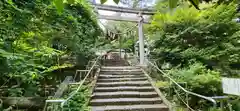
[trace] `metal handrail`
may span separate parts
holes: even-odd
[[[85,77],[80,83],[77,89],[78,90],[73,91],[75,92],[70,93],[70,95],[67,99],[63,99],[51,100],[46,100],[46,103],[44,109],[45,110],[47,103],[61,103],[61,108],[63,108],[63,106],[64,106],[67,101],[68,103],[68,99],[69,100],[73,97],[75,97],[73,96],[77,94],[77,93],[81,88],[83,84],[91,73],[91,72],[94,68],[96,65],[98,61],[102,56],[98,56],[95,61],[91,68],[89,70]]]
[[[66,99],[61,103],[61,107],[63,107],[65,103],[69,100],[75,95],[77,94],[77,93],[80,89],[83,84],[91,73],[92,69],[93,70],[97,63],[100,57],[101,59],[101,57],[100,55],[96,60],[92,66],[89,70],[87,74],[80,84],[79,85],[77,89],[78,90],[76,90]]]
[[[165,76],[172,82],[176,85],[182,90],[186,93],[199,97],[209,101],[213,103],[214,107],[218,106],[217,105],[217,103],[213,98],[198,94],[187,90],[180,85],[172,78],[170,76],[160,69],[159,68],[159,67],[155,65],[151,62],[149,60],[145,60],[159,71]]]

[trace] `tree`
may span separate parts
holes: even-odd
[[[65,68],[69,68],[79,64],[83,66],[89,57],[95,56],[91,50],[94,46],[98,36],[101,32],[96,21],[96,19],[93,15],[91,10],[87,8],[87,2],[83,2],[80,4],[70,5],[65,3],[66,7],[60,15],[53,4],[47,0],[17,0],[13,1],[9,0],[0,0],[0,25],[1,23],[0,32],[0,85],[6,87],[7,90],[1,91],[0,96],[29,96],[38,95],[42,95],[40,85],[48,84],[48,79],[52,79],[55,83],[59,82],[59,78],[53,75],[55,71]],[[67,61],[62,57],[71,58],[79,58],[82,60],[71,62]]]
[[[225,2],[217,6],[212,6],[202,11],[197,11],[194,7],[190,7],[185,5],[179,7],[173,12],[165,12],[163,13],[160,11],[152,17],[153,20],[148,31],[149,36],[155,41],[151,48],[151,57],[155,59],[159,67],[163,68],[167,66],[171,66],[167,74],[173,78],[179,83],[187,83],[187,90],[210,97],[224,95],[222,92],[221,81],[221,77],[234,77],[239,78],[240,54],[239,40],[240,38],[240,25],[232,21],[236,16],[236,9],[237,5],[234,3],[229,3]],[[197,109],[201,109],[204,111],[209,111],[208,109],[211,104],[209,104],[203,100],[192,96],[190,96],[188,102],[191,107]],[[239,111],[239,99],[233,96],[233,100],[229,99],[227,104],[232,104],[234,110]],[[171,93],[169,97],[172,97],[174,101],[175,93]],[[162,77],[157,78],[160,82],[165,81]],[[156,5],[156,9],[165,9],[157,5]],[[163,89],[175,87],[170,85]],[[222,111],[229,111],[226,109],[222,109]],[[181,100],[179,100],[178,101],[181,105]],[[166,11],[169,7],[165,7]],[[156,77],[160,75],[156,73]],[[168,89],[166,94],[169,94]]]
[[[213,0],[185,0],[188,1],[197,9],[199,9],[199,3],[204,1],[205,2],[210,3],[208,2],[213,2]],[[169,7],[172,8],[176,8],[177,7],[179,2],[181,1],[179,0],[168,0],[169,2]],[[225,2],[229,3],[233,1],[236,1],[234,0],[217,0],[216,2],[218,5]],[[128,1],[130,0],[114,0],[113,0],[117,5],[119,2],[120,1],[123,3],[132,3]],[[134,4],[136,4],[141,0],[135,0],[131,2]],[[101,2],[102,4],[106,2],[108,0],[101,0]]]

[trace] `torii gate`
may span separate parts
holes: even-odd
[[[144,65],[145,61],[144,46],[144,42],[143,27],[143,23],[149,23],[149,21],[143,18],[143,15],[154,15],[155,13],[155,11],[150,9],[137,9],[122,7],[112,6],[106,5],[94,4],[97,9],[100,10],[112,11],[117,12],[130,13],[134,14],[138,14],[138,17],[127,17],[117,16],[113,16],[99,15],[98,18],[101,19],[113,20],[120,21],[125,21],[134,22],[138,23],[139,42],[140,61],[140,65]]]

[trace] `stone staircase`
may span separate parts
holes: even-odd
[[[139,67],[125,66],[117,66],[116,64],[112,66],[108,64],[107,66],[101,68],[101,69],[92,97],[90,101],[90,104],[92,111],[169,111],[169,108],[165,105],[160,97],[151,84],[148,80],[148,79]]]

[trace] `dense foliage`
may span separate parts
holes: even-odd
[[[170,74],[179,82],[186,82],[189,90],[203,95],[210,96],[219,96],[223,95],[221,85],[221,76],[232,77],[239,77],[240,68],[240,25],[233,20],[236,15],[236,4],[232,3],[228,4],[222,4],[216,7],[209,8],[205,10],[199,11],[194,8],[190,8],[187,6],[182,6],[177,9],[173,12],[161,13],[154,15],[153,20],[148,33],[150,35],[151,39],[155,41],[155,43],[152,47],[152,57],[156,59],[159,66],[163,68],[166,68],[171,69]],[[191,107],[200,108],[206,108],[205,102],[200,101],[200,98],[190,97],[189,102]],[[235,101],[234,105],[239,104],[239,100],[238,102]]]
[[[215,3],[216,5],[220,5],[222,3],[229,3],[235,0],[180,0],[182,1],[178,0],[158,0],[159,3],[159,1],[162,2],[168,2],[168,7],[172,9],[177,7],[183,3],[189,2],[189,3],[197,9],[200,10],[199,4],[204,2],[205,3]],[[138,7],[143,7],[143,3],[145,5],[144,7],[149,4],[147,3],[150,2],[150,3],[154,0],[113,0],[113,3],[114,1],[117,5],[119,2],[125,5],[127,5],[131,7],[135,7],[140,6]],[[101,0],[99,1],[103,4],[108,1],[112,1],[110,0]],[[61,0],[55,0],[58,1],[63,1]],[[74,0],[77,1],[79,0]]]
[[[90,87],[88,86],[83,86],[75,96],[69,101],[68,101],[66,105],[64,106],[63,111],[70,111],[68,110],[75,111],[90,111],[90,108],[88,107],[89,99],[91,95],[90,90],[89,92]],[[73,91],[77,89],[77,88],[78,87],[74,87],[70,89]]]
[[[72,5],[64,4],[65,8],[62,13],[58,12],[52,2],[48,0],[1,0],[0,3],[0,75],[0,83],[2,91],[1,92],[1,96],[45,96],[46,93],[42,92],[43,90],[41,86],[59,81],[58,76],[65,76],[61,75],[54,76],[53,71],[76,65],[74,62],[66,62],[64,58],[78,58],[74,60],[81,65],[85,64],[87,62],[87,58],[91,57],[93,52],[91,49],[95,45],[95,41],[100,32],[97,22],[93,19],[95,18],[88,5],[84,0],[80,3]]]

